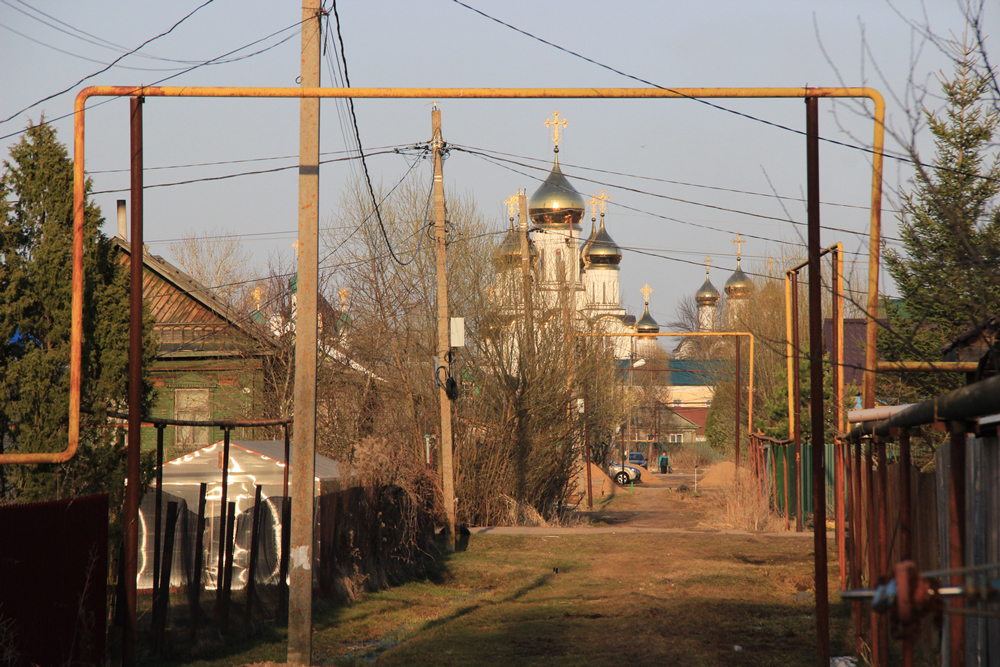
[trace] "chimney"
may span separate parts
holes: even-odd
[[[118,236],[124,241],[128,241],[127,227],[126,200],[119,199],[117,202],[118,226]]]

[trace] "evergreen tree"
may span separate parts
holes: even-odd
[[[68,423],[73,205],[73,164],[52,127],[43,122],[29,126],[19,142],[12,147],[0,181],[0,412],[0,440],[5,451],[32,452],[61,451],[67,444]],[[128,396],[129,274],[112,242],[99,231],[103,221],[98,206],[88,202],[85,214],[84,269],[84,330],[81,391],[81,440],[79,453],[68,464],[3,467],[5,498],[27,501],[78,496],[98,492],[121,492],[124,470],[122,450],[115,446],[115,431],[105,416],[107,409],[125,410]],[[156,353],[149,325],[145,332],[145,367]],[[152,387],[144,380],[144,396],[147,409]]]
[[[879,335],[880,354],[887,360],[940,360],[942,348],[954,337],[1000,311],[1000,210],[989,210],[991,201],[1000,189],[1000,163],[987,155],[1000,118],[997,110],[981,104],[989,85],[968,53],[957,65],[954,79],[942,83],[947,105],[943,113],[924,112],[936,145],[933,169],[918,169],[914,189],[903,196],[902,252],[892,249],[886,250],[886,265],[903,298],[887,306],[890,330]],[[880,393],[893,392],[892,401],[917,400],[953,388],[962,381],[958,374],[909,376],[882,384]]]

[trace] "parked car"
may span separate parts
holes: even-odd
[[[629,452],[628,457],[627,464],[647,469],[648,471],[648,462],[645,456],[640,452]]]
[[[609,470],[614,481],[621,485],[625,485],[631,482],[638,482],[641,478],[641,471],[638,467],[627,464],[623,466],[613,461],[609,461]]]

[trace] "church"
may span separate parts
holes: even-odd
[[[551,127],[554,146],[553,166],[546,179],[528,200],[530,259],[533,276],[532,294],[533,306],[543,320],[540,325],[558,316],[570,321],[570,329],[609,334],[641,334],[637,337],[626,335],[608,337],[616,358],[623,360],[651,356],[659,348],[655,334],[659,333],[659,326],[649,313],[649,287],[644,288],[645,310],[640,320],[628,314],[621,304],[619,276],[622,252],[607,229],[606,204],[609,198],[603,191],[587,202],[564,175],[559,164],[559,143],[562,128],[569,123],[556,112],[545,124]],[[513,324],[521,315],[521,235],[514,222],[517,199],[513,197],[507,201],[510,213],[510,229],[493,259],[498,275],[495,289],[501,297],[506,322]],[[585,240],[580,233],[588,203],[591,211],[591,231]]]
[[[616,358],[624,360],[652,357],[660,347],[655,336],[661,329],[649,312],[650,286],[643,288],[644,312],[638,320],[622,307],[619,278],[622,250],[613,239],[607,225],[606,206],[609,197],[602,191],[587,202],[560,169],[559,146],[562,129],[569,123],[556,112],[544,123],[551,128],[554,145],[553,165],[546,179],[528,199],[530,265],[533,277],[532,293],[533,307],[545,323],[555,317],[562,317],[573,330],[607,334],[640,334],[608,336]],[[697,306],[697,333],[733,330],[754,288],[753,282],[741,269],[741,237],[737,234],[737,268],[724,285],[726,297],[724,316],[720,314],[721,295],[708,276],[710,259],[706,258],[706,279],[695,295]],[[510,215],[510,227],[494,258],[497,278],[494,290],[501,298],[504,324],[513,324],[521,315],[523,300],[520,296],[522,261],[521,232],[515,224],[516,196],[506,201]],[[720,339],[684,338],[673,354],[675,359],[711,359]],[[591,230],[585,240],[581,233],[588,206],[591,214]]]

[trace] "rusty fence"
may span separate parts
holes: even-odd
[[[839,442],[844,449],[847,472],[850,535],[847,572],[850,590],[841,591],[841,598],[851,600],[856,650],[877,667],[894,664],[898,652],[903,665],[926,664],[940,651],[940,665],[1000,667],[1000,381],[998,375],[917,404],[851,412],[848,419],[856,425]],[[920,428],[938,430],[941,443],[921,471],[913,466],[911,438]]]

